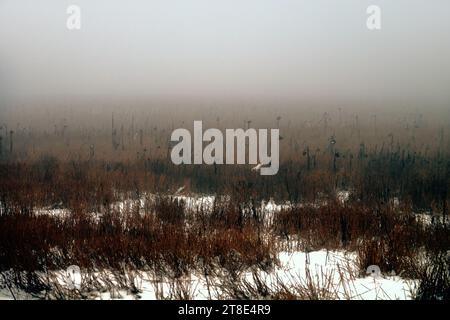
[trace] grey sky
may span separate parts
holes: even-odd
[[[93,0],[0,0],[0,71],[1,93],[13,96],[39,95],[66,95],[105,94],[129,96],[138,95],[182,95],[232,97],[236,96],[323,99],[400,99],[410,101],[426,101],[441,103],[450,101],[450,0],[393,0],[389,1],[341,0],[154,0],[137,1]],[[373,32],[366,29],[366,8],[372,3],[382,8],[382,30]],[[82,11],[82,27],[80,31],[67,31],[66,26],[66,9],[69,4],[78,4]]]

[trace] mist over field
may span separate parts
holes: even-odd
[[[446,0],[147,0],[123,1],[113,0],[0,0],[0,299],[75,299],[274,300],[389,299],[450,300],[450,2]],[[69,5],[80,6],[81,30],[68,30]],[[367,25],[370,4],[380,7],[380,29],[370,30]]]
[[[18,98],[42,96],[52,99],[62,97],[71,100],[80,96],[101,96],[109,98],[169,98],[182,105],[184,99],[211,100],[227,99],[233,101],[271,101],[275,107],[286,101],[302,101],[368,104],[399,103],[401,108],[446,106],[450,100],[448,86],[450,82],[449,1],[435,0],[432,5],[422,0],[374,1],[345,0],[338,3],[330,0],[307,1],[303,0],[194,1],[135,1],[128,3],[121,1],[75,1],[81,9],[81,30],[66,30],[66,8],[74,1],[42,0],[37,6],[34,1],[1,0],[0,5],[0,68],[3,102],[8,97],[13,102]],[[366,28],[366,8],[371,4],[379,5],[382,11],[382,30],[371,31]]]

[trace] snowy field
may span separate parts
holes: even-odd
[[[292,292],[304,298],[381,300],[392,299],[411,299],[418,281],[402,278],[395,275],[377,274],[361,274],[357,267],[357,257],[353,252],[320,250],[310,252],[288,251],[279,251],[276,266],[267,272],[258,269],[244,271],[233,277],[223,271],[208,275],[194,273],[176,280],[162,278],[147,271],[126,270],[118,279],[117,274],[106,270],[99,270],[94,273],[87,274],[77,270],[50,272],[57,280],[59,289],[70,297],[72,292],[76,298],[102,299],[175,299],[182,297],[196,299],[225,299],[236,296],[236,292],[242,292],[242,298],[254,297],[262,299],[267,298],[268,292],[273,296],[280,292]],[[205,212],[211,211],[214,205],[215,196],[185,196],[175,194],[174,198],[183,201],[188,212],[201,210]],[[149,194],[138,200],[125,200],[112,204],[110,208],[121,212],[125,210],[144,210],[156,200],[157,195]],[[31,295],[15,288],[0,288],[0,299],[32,299],[47,298],[37,293]],[[272,220],[274,214],[291,205],[287,202],[280,205],[272,201],[262,202],[258,210],[268,222]],[[45,214],[59,216],[69,214],[68,210],[60,208],[35,208],[35,214]],[[348,200],[349,192],[342,192],[336,196],[342,203]],[[95,291],[88,284],[96,281]],[[96,216],[101,213],[91,213]],[[233,283],[240,283],[234,287]]]
[[[313,287],[317,289],[318,298],[329,299],[383,300],[398,299],[411,299],[412,293],[417,285],[416,281],[403,279],[397,276],[371,275],[371,274],[360,276],[354,264],[355,257],[353,254],[339,251],[328,251],[323,250],[308,253],[300,252],[280,252],[278,257],[281,264],[272,271],[267,273],[259,270],[254,273],[250,272],[244,272],[240,275],[243,288],[251,292],[258,291],[258,279],[265,282],[264,287],[274,292],[286,288],[293,292],[301,293],[304,289]],[[188,277],[184,277],[175,281],[169,279],[155,278],[150,272],[129,270],[126,276],[127,283],[133,283],[133,289],[121,289],[118,283],[124,279],[118,280],[117,276],[107,270],[88,275],[76,272],[75,274],[64,271],[54,272],[63,291],[72,292],[82,292],[84,297],[94,299],[176,299],[181,292],[193,299],[227,299],[228,282],[235,280],[227,279],[227,275],[206,277],[202,275],[192,274]],[[16,289],[1,288],[0,293],[0,299],[33,299],[44,298],[36,294],[32,295]],[[83,288],[94,277],[104,288],[100,290],[91,290],[83,292]],[[267,298],[261,295],[260,299]]]

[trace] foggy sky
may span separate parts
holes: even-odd
[[[340,0],[149,0],[137,1],[95,0],[0,0],[0,96],[19,97],[34,95],[89,95],[136,96],[156,95],[171,96],[246,97],[329,99],[400,99],[406,101],[428,101],[432,104],[450,102],[450,0],[396,0],[392,1]],[[366,27],[366,8],[371,4],[379,5],[382,10],[382,30],[370,32]],[[70,3],[81,6],[81,31],[66,30],[66,8]]]

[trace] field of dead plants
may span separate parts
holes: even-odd
[[[280,127],[280,172],[274,176],[261,176],[251,170],[252,165],[173,165],[170,160],[170,132],[177,127],[191,128],[192,120],[169,115],[162,117],[111,113],[93,116],[88,120],[80,120],[69,111],[62,117],[43,112],[41,122],[30,123],[18,118],[2,125],[0,133],[0,291],[3,298],[74,299],[101,298],[212,299],[450,299],[450,226],[448,214],[450,201],[450,125],[447,119],[434,119],[418,113],[403,115],[359,115],[340,111],[320,113],[305,118],[279,114],[252,120],[251,111],[221,117],[208,109],[207,118],[212,128]],[[66,270],[70,266],[78,266],[77,286],[68,286]],[[382,273],[375,276],[366,274],[367,267],[377,265]]]

